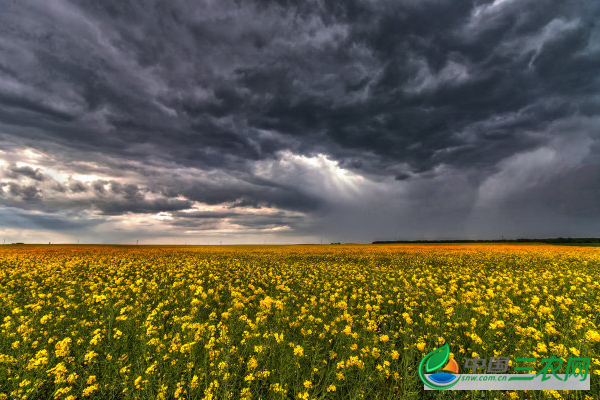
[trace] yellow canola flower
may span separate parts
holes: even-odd
[[[597,316],[600,312],[600,248],[575,246],[481,244],[406,244],[307,246],[186,246],[176,247],[78,246],[0,246],[0,309],[7,311],[0,321],[3,346],[0,350],[0,375],[7,379],[1,398],[109,398],[206,399],[267,397],[265,390],[278,398],[290,395],[311,398],[341,395],[363,398],[388,398],[390,393],[418,393],[423,385],[413,379],[421,356],[447,342],[458,364],[476,356],[485,359],[495,356],[548,358],[552,355],[562,358],[583,357],[593,360],[588,370],[596,376],[600,373],[600,331]],[[518,399],[532,395],[517,391]]]
[[[589,330],[585,333],[585,337],[587,341],[592,342],[596,342],[594,343],[600,342],[600,334],[598,331],[594,330]]]

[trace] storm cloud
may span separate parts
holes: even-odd
[[[0,229],[15,240],[41,240],[56,234],[64,241],[83,236],[92,241],[202,241],[219,239],[225,242],[368,241],[379,239],[485,238],[547,236],[599,236],[600,202],[600,5],[596,0],[394,1],[198,1],[105,1],[97,3],[0,0]]]

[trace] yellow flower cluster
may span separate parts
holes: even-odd
[[[48,398],[66,400],[82,398],[157,399],[297,399],[423,398],[417,367],[422,356],[447,341],[458,361],[470,356],[549,357],[589,357],[595,379],[600,373],[600,249],[589,247],[486,245],[243,246],[201,247],[34,246],[0,247],[0,400]],[[554,398],[561,393],[499,393],[488,398]],[[599,387],[593,383],[589,398],[600,398]]]

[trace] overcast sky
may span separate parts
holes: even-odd
[[[596,0],[480,0],[200,1],[124,1],[0,0],[0,240],[29,242],[210,243],[368,242],[379,239],[420,239],[581,236],[600,236],[600,2]]]

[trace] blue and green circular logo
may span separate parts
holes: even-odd
[[[445,345],[427,354],[421,361],[419,365],[419,375],[424,384],[433,389],[439,389],[437,390],[447,389],[455,385],[458,381],[458,363],[453,359],[449,359],[450,352],[448,344]],[[446,365],[441,371],[437,372],[443,365]]]

